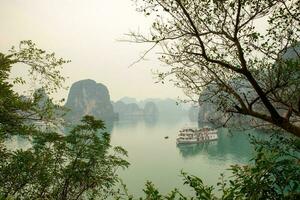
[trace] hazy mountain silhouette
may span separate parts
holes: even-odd
[[[66,108],[71,109],[68,113],[65,118],[68,121],[76,122],[80,120],[84,115],[93,115],[95,118],[104,120],[105,121],[112,121],[116,119],[117,115],[113,111],[113,107],[110,98],[109,92],[106,86],[100,83],[96,83],[95,81],[90,79],[86,79],[73,83],[70,90],[67,101],[65,105]]]

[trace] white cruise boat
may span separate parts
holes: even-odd
[[[201,128],[184,128],[180,130],[177,138],[176,141],[177,145],[178,144],[199,143],[207,141],[217,140],[218,139],[217,130],[209,127],[205,127]]]

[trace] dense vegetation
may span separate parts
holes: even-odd
[[[10,55],[0,54],[0,140],[0,199],[106,199],[110,197],[117,199],[133,199],[124,185],[122,190],[117,190],[116,186],[119,181],[116,170],[121,167],[126,167],[130,164],[121,157],[128,155],[122,147],[116,147],[110,150],[109,135],[98,131],[105,128],[103,122],[90,116],[83,117],[81,124],[71,127],[65,134],[60,131],[61,120],[60,116],[64,113],[61,107],[53,103],[46,93],[50,91],[54,91],[61,86],[63,79],[59,74],[58,67],[67,61],[56,59],[53,54],[48,54],[42,50],[36,48],[32,41],[21,42],[19,50],[13,49]],[[221,197],[215,197],[214,186],[206,186],[200,178],[182,172],[184,183],[190,186],[195,192],[193,197],[181,193],[179,189],[175,189],[165,196],[160,193],[151,182],[147,182],[145,191],[145,199],[300,199],[300,144],[299,139],[280,136],[275,134],[270,141],[263,141],[253,140],[257,153],[251,165],[245,166],[232,166],[231,170],[233,175],[229,180],[225,180],[222,174],[218,188],[221,190]],[[24,80],[20,78],[10,79],[11,67],[17,63],[29,64],[30,74],[37,73],[41,75],[41,84],[48,84],[43,89],[33,92],[31,96],[21,96],[12,89],[15,84],[25,84]],[[6,143],[15,138],[22,138],[30,144],[28,148],[16,147],[12,149],[7,148]]]
[[[169,66],[169,70],[158,73],[158,79],[163,82],[167,79],[174,82],[174,85],[184,90],[187,96],[201,104],[208,103],[216,108],[224,126],[231,119],[244,115],[252,118],[251,125],[268,127],[273,129],[282,130],[269,141],[253,140],[256,152],[253,163],[247,166],[234,166],[230,169],[234,175],[227,181],[222,180],[219,184],[222,194],[219,198],[214,195],[212,186],[206,186],[199,178],[183,173],[184,183],[189,185],[195,190],[195,196],[191,199],[300,199],[299,175],[300,171],[300,153],[299,149],[300,125],[300,48],[299,44],[300,38],[300,4],[299,0],[208,0],[133,0],[136,4],[137,10],[149,18],[153,22],[148,34],[133,32],[129,34],[131,42],[152,44],[140,60],[156,47],[160,46],[159,59]],[[145,186],[146,199],[190,199],[176,190],[172,191],[169,195],[164,196],[149,182]],[[291,137],[287,132],[292,133],[296,138]],[[261,30],[260,24],[264,26],[265,30]]]
[[[163,79],[169,76],[173,76],[176,86],[183,88],[189,96],[205,96],[201,100],[211,102],[230,119],[232,115],[240,114],[254,117],[280,128],[279,134],[274,134],[269,141],[253,140],[256,152],[251,164],[244,166],[235,165],[231,167],[232,176],[228,178],[221,176],[217,187],[205,185],[200,178],[182,172],[183,183],[191,187],[195,195],[188,196],[175,189],[165,196],[150,182],[147,182],[144,190],[145,196],[140,198],[149,200],[176,199],[300,199],[300,144],[299,137],[300,101],[299,62],[298,57],[299,27],[299,0],[282,1],[278,0],[230,0],[226,1],[212,0],[136,0],[141,11],[155,19],[149,38],[135,33],[131,35],[136,42],[148,42],[162,45],[163,51],[161,59],[171,67],[169,72],[159,74],[159,78]],[[103,122],[91,116],[84,116],[81,123],[63,130],[62,117],[65,112],[46,95],[56,91],[63,86],[64,78],[60,74],[60,67],[68,62],[38,48],[30,41],[23,41],[17,48],[13,48],[7,53],[0,53],[0,199],[134,199],[124,184],[123,190],[117,190],[116,186],[119,180],[117,174],[118,168],[125,168],[130,164],[123,158],[128,154],[120,147],[112,148]],[[43,89],[23,96],[13,90],[15,86],[26,83],[22,77],[11,78],[11,70],[16,63],[29,68],[29,77]],[[255,20],[259,18],[267,18],[268,27],[263,35],[255,29]],[[28,147],[20,147],[8,148],[7,143],[20,138],[29,143]],[[220,190],[220,196],[215,195],[216,188]],[[292,133],[295,137],[290,136],[286,132]]]
[[[19,49],[12,48],[9,55],[0,54],[0,170],[0,199],[75,199],[92,198],[105,199],[114,193],[113,187],[118,180],[116,170],[121,167],[127,167],[128,163],[122,157],[127,155],[126,151],[120,147],[115,147],[111,150],[108,133],[103,133],[105,128],[103,122],[90,116],[83,117],[81,124],[71,127],[67,133],[62,133],[59,127],[61,118],[57,115],[63,114],[60,107],[54,104],[51,99],[46,96],[44,92],[35,92],[30,96],[21,96],[13,90],[14,84],[25,84],[24,79],[18,78],[11,80],[9,75],[13,64],[20,63],[29,67],[30,73],[43,87],[43,91],[54,91],[62,86],[63,79],[60,75],[59,67],[66,62],[62,59],[56,59],[54,55],[37,48],[31,41],[25,41],[20,44]],[[21,138],[29,144],[28,148],[15,147],[14,149],[8,149],[6,143],[13,139]]]

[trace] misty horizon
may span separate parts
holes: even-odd
[[[157,81],[152,72],[158,69],[163,69],[162,64],[158,61],[155,54],[151,54],[147,57],[148,61],[142,61],[130,67],[131,64],[138,60],[145,50],[147,49],[148,45],[141,45],[128,42],[120,42],[119,40],[125,38],[125,34],[132,30],[139,30],[146,33],[149,29],[149,24],[144,16],[136,12],[135,8],[131,0],[113,0],[105,2],[94,0],[86,2],[69,0],[67,1],[50,0],[40,1],[36,0],[22,1],[9,1],[5,0],[1,2],[0,13],[0,22],[2,25],[2,29],[0,33],[0,51],[5,52],[13,46],[17,46],[20,40],[31,40],[36,43],[38,47],[56,53],[56,55],[65,59],[71,60],[71,62],[63,66],[62,75],[68,78],[63,86],[70,87],[74,82],[86,79],[92,79],[107,86],[112,100],[116,101],[125,96],[135,97],[140,100],[150,97],[161,98],[184,99],[183,92],[169,83],[161,84],[155,82]],[[69,91],[61,88],[58,93],[51,95],[56,99],[66,99]],[[24,76],[27,70],[19,66],[13,70],[13,76]],[[19,91],[25,90],[21,88],[15,88]]]

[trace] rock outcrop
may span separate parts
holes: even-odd
[[[188,111],[188,116],[190,120],[190,121],[195,122],[199,121],[198,120],[199,110],[199,106],[191,106]]]
[[[116,119],[117,115],[113,111],[113,107],[110,98],[109,92],[106,86],[100,83],[96,83],[94,80],[86,79],[88,80],[83,80],[73,83],[70,90],[67,101],[65,105],[66,108],[71,109],[66,116],[65,119],[70,122],[77,122],[85,115],[91,115],[98,119],[101,119],[105,121],[112,121]]]

